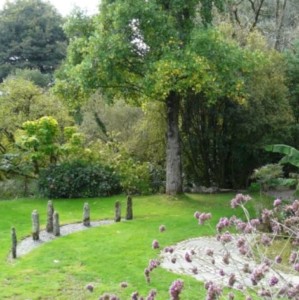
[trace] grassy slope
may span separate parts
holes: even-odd
[[[130,299],[130,294],[137,289],[144,297],[152,287],[158,290],[159,299],[168,299],[168,288],[172,281],[178,278],[183,278],[185,283],[182,299],[204,299],[203,285],[191,278],[176,275],[159,268],[153,271],[151,284],[147,285],[144,279],[143,271],[150,259],[158,256],[159,250],[150,249],[153,239],[157,239],[163,247],[188,238],[212,233],[208,226],[198,226],[193,216],[194,211],[212,212],[213,216],[211,223],[215,224],[221,216],[228,216],[238,213],[230,208],[230,200],[234,195],[227,194],[223,195],[187,195],[176,198],[171,198],[163,196],[133,197],[134,207],[134,220],[96,228],[59,238],[52,242],[43,245],[29,254],[12,263],[7,260],[10,247],[10,228],[15,225],[19,239],[31,233],[31,221],[30,216],[33,209],[37,209],[40,213],[41,224],[45,227],[47,199],[23,199],[8,201],[0,201],[0,299],[96,299],[104,292],[115,292],[123,299]],[[82,217],[82,209],[85,199],[54,200],[55,209],[60,213],[61,223],[78,222]],[[87,200],[91,208],[91,218],[95,220],[102,219],[112,219],[115,200],[121,200],[124,213],[125,209],[125,196],[118,197]],[[95,285],[94,293],[85,292],[84,286],[91,282]],[[126,280],[130,286],[126,289],[120,289],[119,283]],[[167,231],[161,234],[158,229],[161,224],[165,224]]]

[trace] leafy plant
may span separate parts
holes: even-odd
[[[265,148],[266,151],[283,154],[285,156],[278,162],[282,164],[286,164],[288,163],[294,166],[299,168],[299,150],[298,150],[295,148],[287,145],[281,144],[277,144],[273,145],[267,145]]]
[[[74,160],[73,162],[65,163],[55,166],[51,166],[47,169],[41,172],[39,179],[39,191],[45,196],[51,198],[68,198],[89,197],[106,196],[116,194],[120,192],[119,178],[110,168],[100,165],[93,165]]]

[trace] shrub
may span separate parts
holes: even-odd
[[[39,189],[42,195],[51,198],[68,198],[89,197],[106,196],[119,193],[120,189],[119,179],[110,168],[100,165],[93,165],[81,162],[69,162],[59,165],[50,167],[41,172],[39,179]]]

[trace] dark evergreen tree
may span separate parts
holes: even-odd
[[[16,0],[12,2],[6,2],[5,6],[0,12],[0,82],[9,74],[16,69],[37,69],[44,73],[52,73],[57,67],[65,56],[67,42],[62,27],[63,21],[62,17],[53,6],[46,2],[39,0]]]

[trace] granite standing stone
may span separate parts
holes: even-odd
[[[89,225],[90,227],[90,208],[88,203],[85,203],[83,209],[83,225],[88,227]]]
[[[32,213],[32,237],[34,241],[40,240],[39,239],[40,223],[39,219],[39,215],[37,210],[34,210]]]
[[[115,204],[115,222],[120,222],[121,220],[121,205],[119,201],[116,201]]]
[[[12,247],[12,258],[15,258],[13,259],[17,258],[17,239],[16,232],[15,228],[12,228],[11,231]]]
[[[54,208],[53,204],[51,200],[48,201],[47,210],[47,220],[46,231],[50,233],[53,232],[53,220]]]
[[[133,209],[132,204],[133,206],[132,199],[129,195],[127,198],[127,207],[126,216],[126,220],[132,220],[133,218]]]
[[[60,231],[59,218],[59,214],[56,210],[53,215],[53,234],[56,236],[60,236]]]

